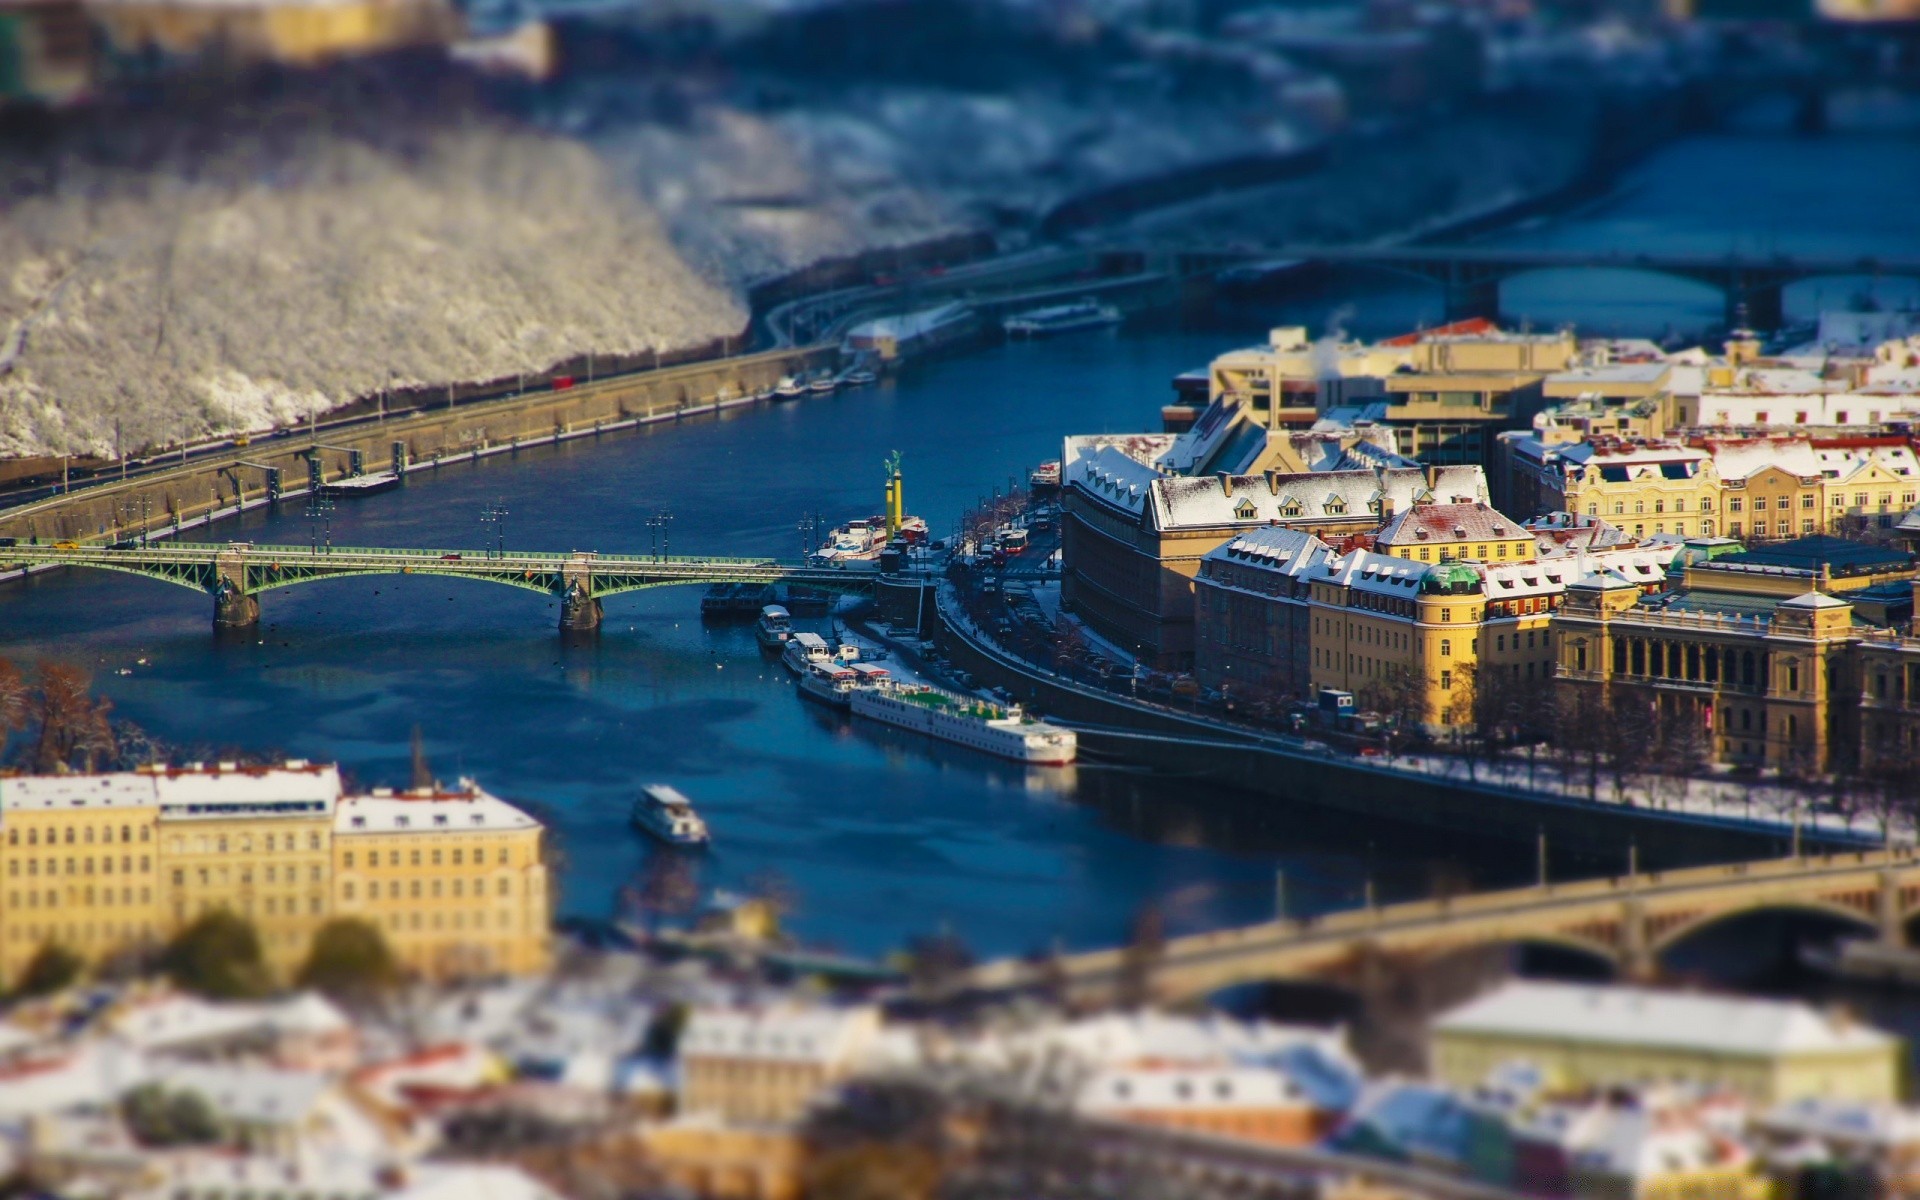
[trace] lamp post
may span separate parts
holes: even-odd
[[[483,524],[491,527],[492,535],[490,539],[492,546],[488,551],[491,557],[504,558],[504,523],[509,511],[502,501],[496,501],[485,506],[482,511],[481,520]]]

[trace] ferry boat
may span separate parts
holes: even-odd
[[[886,687],[861,687],[852,692],[851,707],[855,714],[1019,762],[1036,765],[1066,765],[1076,760],[1077,740],[1074,732],[1030,717],[1016,705],[1006,706],[955,694],[928,685],[899,683]]]
[[[778,605],[767,605],[762,608],[755,630],[756,639],[763,649],[780,650],[792,634],[790,613],[785,607]]]
[[[823,638],[811,632],[797,632],[790,635],[782,651],[782,663],[797,676],[803,676],[815,664],[832,665],[834,660],[833,650]]]
[[[850,386],[857,387],[868,386],[877,382],[878,378],[877,373],[869,369],[861,368],[850,372],[846,377],[845,382]]]
[[[849,521],[846,525],[835,528],[813,557],[822,565],[843,566],[853,563],[876,561],[885,545],[885,518],[877,516]]]
[[[1029,475],[1029,485],[1035,489],[1060,488],[1062,477],[1062,463],[1058,460],[1049,460],[1038,465]]]
[[[830,373],[822,373],[813,379],[808,386],[811,393],[822,394],[835,392],[839,385],[839,380]]]
[[[647,784],[632,808],[631,821],[637,829],[673,846],[706,846],[710,841],[710,833],[703,819],[695,812],[689,799],[673,787],[661,784]]]
[[[1040,308],[1016,314],[1003,321],[1003,328],[1010,337],[1030,338],[1117,325],[1125,319],[1118,308],[1088,299],[1074,303]]]
[[[798,398],[806,393],[806,385],[792,375],[787,375],[780,378],[773,390],[774,397],[781,400]]]
[[[849,665],[834,663],[811,663],[799,677],[798,689],[803,696],[837,708],[845,709],[850,707],[852,693],[861,683],[860,674]]]

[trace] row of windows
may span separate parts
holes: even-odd
[[[423,898],[423,881],[417,879],[406,883],[395,881],[386,886],[386,896],[391,899],[399,899],[406,895],[416,898]],[[382,898],[382,884],[376,880],[367,883],[366,896],[370,901]],[[439,899],[443,894],[443,880],[436,879],[428,882],[430,889],[426,894]],[[478,878],[472,881],[472,896],[483,897],[486,893],[486,879]],[[348,901],[356,898],[356,886],[351,880],[342,884],[342,897]],[[510,878],[502,877],[497,882],[497,894],[504,897],[510,894],[511,882]],[[451,895],[455,898],[463,897],[465,881],[454,878],[451,882]]]
[[[100,874],[113,874],[115,869],[113,856],[77,858],[70,856],[65,859],[65,875],[96,874],[96,864]],[[24,860],[26,876],[41,875],[41,859],[29,858]],[[45,874],[52,877],[60,874],[61,859],[49,857],[45,862]],[[128,855],[120,858],[120,873],[133,873],[134,856]],[[8,875],[15,878],[21,874],[22,860],[14,859],[8,862]],[[144,873],[151,870],[150,856],[142,855],[138,860],[140,871]]]
[[[198,835],[188,838],[177,836],[169,838],[167,846],[169,854],[196,853],[229,853],[236,848],[241,853],[252,853],[254,848],[252,834],[243,834],[236,837],[222,834],[212,836]],[[266,834],[263,838],[263,850],[267,853],[299,851],[298,835],[292,833],[280,834]],[[325,848],[322,832],[314,831],[308,833],[306,840],[308,851],[319,851]]]
[[[69,904],[131,905],[136,903],[145,904],[152,903],[151,888],[142,886],[137,891],[130,887],[120,888],[69,888]],[[60,893],[55,889],[42,893],[31,888],[24,893],[25,908],[54,907],[60,905]],[[17,909],[22,906],[23,893],[13,891],[8,894],[8,907]]]
[[[443,931],[449,928],[455,931],[469,930],[483,932],[490,924],[497,929],[505,930],[515,928],[515,914],[510,910],[503,910],[496,913],[490,923],[487,912],[479,911],[470,914],[458,912],[449,914],[435,911],[429,914],[418,912],[380,915],[372,918],[385,931],[398,933],[403,932]]]
[[[64,844],[96,844],[96,827],[90,824],[85,826],[66,826]],[[130,845],[135,839],[133,826],[124,824],[119,827],[119,842]],[[111,844],[115,841],[113,826],[101,826],[98,830],[100,843]],[[39,828],[27,828],[24,845],[42,845]],[[22,830],[16,827],[8,831],[8,845],[22,845]],[[47,829],[44,843],[50,845],[60,843],[59,829]],[[150,841],[150,827],[140,826],[138,830],[138,842]]]
[[[464,849],[455,846],[450,852],[451,866],[467,865]],[[402,866],[401,850],[391,850],[385,854],[385,865],[391,867]],[[367,851],[367,867],[378,868],[383,865],[381,850]],[[427,852],[430,865],[443,866],[443,849],[435,848]],[[423,851],[417,847],[409,851],[409,866],[423,866]],[[484,865],[486,857],[484,848],[474,847],[470,858],[474,866]],[[497,862],[504,866],[510,864],[510,847],[503,846],[498,849]],[[343,869],[354,869],[356,860],[355,852],[347,851],[342,856]]]
[[[231,880],[231,873],[227,867],[210,868],[191,868],[200,886],[228,885]],[[272,867],[265,868],[263,881],[267,883],[298,883],[299,875],[297,867],[289,866],[278,872]],[[185,886],[189,877],[187,868],[175,868],[172,872],[172,882],[175,887]],[[247,866],[239,869],[239,884],[252,885],[254,881],[253,867]],[[308,872],[309,882],[318,883],[323,881],[325,873],[320,865],[313,865]]]
[[[81,943],[97,941],[126,942],[152,937],[152,930],[140,923],[105,924],[85,923],[68,923],[63,925],[14,925],[11,931],[12,941],[38,944],[50,940],[59,940],[68,943]]]

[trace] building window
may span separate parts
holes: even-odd
[[[1442,639],[1440,643],[1440,655],[1443,657],[1451,657],[1451,644],[1450,639]]]
[[[1440,674],[1440,686],[1441,690],[1451,690],[1451,670],[1442,670]]]
[[[1814,494],[1808,493],[1801,497],[1801,506],[1803,509],[1810,510],[1816,507]]]
[[[1744,503],[1742,498],[1736,496],[1729,499],[1728,506],[1729,512],[1734,513],[1742,512],[1744,507]]]

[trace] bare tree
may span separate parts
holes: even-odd
[[[61,663],[44,664],[39,671],[38,719],[39,729],[34,754],[34,769],[47,773],[79,765],[89,770],[100,756],[112,754],[114,742],[110,718],[111,702],[104,699],[95,700],[89,693],[90,675],[83,668]]]
[[[1422,735],[1429,716],[1427,700],[1427,679],[1419,671],[1394,663],[1361,688],[1358,698],[1364,709],[1380,714],[1387,723],[1385,738],[1389,757],[1397,754]]]

